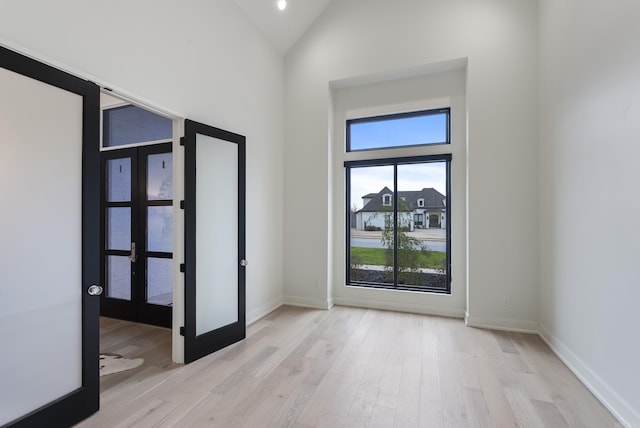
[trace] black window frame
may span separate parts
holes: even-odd
[[[346,152],[363,152],[375,150],[381,150],[398,149],[412,147],[426,147],[451,144],[451,117],[450,107],[441,108],[383,115],[379,115],[365,118],[349,119],[346,120]],[[365,149],[351,149],[351,125],[365,123],[387,121],[415,117],[437,115],[446,114],[446,140],[441,142],[428,143],[422,144],[414,144],[391,146],[367,148]]]
[[[382,158],[375,159],[344,161],[345,170],[346,206],[346,233],[345,272],[346,286],[364,287],[395,290],[428,292],[451,295],[451,166],[452,154],[442,154],[404,157]],[[394,257],[393,284],[371,283],[363,281],[351,281],[351,229],[352,223],[351,208],[351,172],[353,168],[378,166],[394,166],[394,193],[398,193],[398,165],[405,165],[437,162],[446,162],[446,193],[445,197],[446,211],[446,273],[445,288],[404,285],[398,284],[398,247],[394,244]],[[394,230],[394,243],[398,242],[397,236],[398,232],[398,198],[392,198]]]

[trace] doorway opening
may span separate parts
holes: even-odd
[[[144,359],[144,363],[138,367],[119,373],[102,376],[100,382],[102,392],[152,367],[163,367],[171,363],[172,323],[174,276],[173,192],[173,120],[109,94],[101,93],[101,190],[100,269],[104,291],[101,297],[100,318],[100,353],[114,354],[127,359]]]

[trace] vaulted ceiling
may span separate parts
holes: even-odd
[[[287,0],[287,8],[281,12],[277,7],[277,0],[234,0],[251,21],[260,29],[265,36],[282,54],[286,54],[288,51],[307,30],[332,0]]]

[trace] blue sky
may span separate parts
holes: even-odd
[[[390,120],[383,120],[372,122],[355,122],[350,125],[351,133],[351,150],[357,150],[377,148],[440,143],[446,141],[446,113],[432,115],[409,117]]]

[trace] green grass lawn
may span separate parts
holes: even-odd
[[[352,263],[356,263],[366,265],[376,265],[385,266],[385,251],[389,251],[387,249],[377,248],[351,247],[351,255]],[[446,253],[442,252],[428,251],[423,251],[418,256],[418,267],[436,269],[444,267],[446,260]]]

